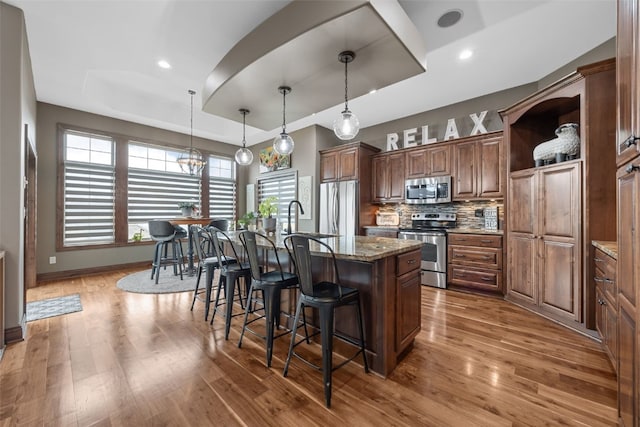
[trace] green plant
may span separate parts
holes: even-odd
[[[182,209],[194,209],[195,207],[195,203],[191,202],[181,202],[177,205]]]
[[[248,224],[252,222],[255,218],[255,216],[253,212],[246,212],[238,221],[238,222],[243,228],[247,228]]]
[[[277,198],[274,196],[270,196],[263,200],[259,205],[258,209],[262,218],[271,218],[273,214],[277,214]]]
[[[143,237],[143,232],[145,231],[141,228],[139,231],[133,234],[132,239],[134,242],[138,242],[142,241]]]

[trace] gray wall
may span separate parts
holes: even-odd
[[[25,173],[25,124],[28,128],[28,137],[33,145],[36,141],[36,100],[31,63],[23,13],[21,10],[0,2],[0,157],[1,161],[0,174],[0,250],[6,251],[5,294],[5,328],[13,328],[20,325],[24,314],[24,231],[23,214],[24,198],[22,184]]]
[[[38,103],[38,115],[37,126],[40,143],[38,170],[38,225],[37,270],[38,274],[136,262],[150,260],[152,247],[147,245],[133,245],[125,247],[98,249],[91,249],[56,251],[56,223],[55,208],[56,204],[57,152],[57,124],[62,123],[95,130],[120,134],[145,141],[149,140],[168,145],[189,146],[189,135],[173,132],[45,103]],[[194,137],[193,147],[218,154],[233,155],[238,147],[220,142]],[[56,256],[58,262],[52,265],[48,263],[49,256]]]

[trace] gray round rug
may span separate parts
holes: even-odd
[[[174,276],[171,268],[167,268],[167,270],[161,269],[159,279],[157,285],[151,278],[151,270],[140,271],[126,276],[121,279],[117,282],[117,287],[125,291],[136,293],[147,293],[151,294],[160,293],[170,293],[191,291],[195,290],[196,276],[190,277],[183,273],[183,280],[180,280],[180,275]]]

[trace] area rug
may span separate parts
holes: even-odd
[[[26,312],[27,322],[61,315],[81,311],[83,310],[79,294],[74,294],[66,296],[46,299],[38,301],[28,302],[26,306]]]
[[[124,277],[117,282],[117,287],[127,292],[156,294],[159,293],[170,293],[191,291],[195,290],[196,276],[188,276],[183,273],[183,280],[180,280],[180,275],[174,276],[172,269],[161,269],[158,284],[151,278],[151,269],[143,271],[137,272]],[[201,281],[205,280],[202,277]]]

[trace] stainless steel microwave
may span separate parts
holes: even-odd
[[[416,179],[406,180],[405,187],[405,202],[409,204],[424,204],[447,203],[451,202],[451,176],[435,176]]]

